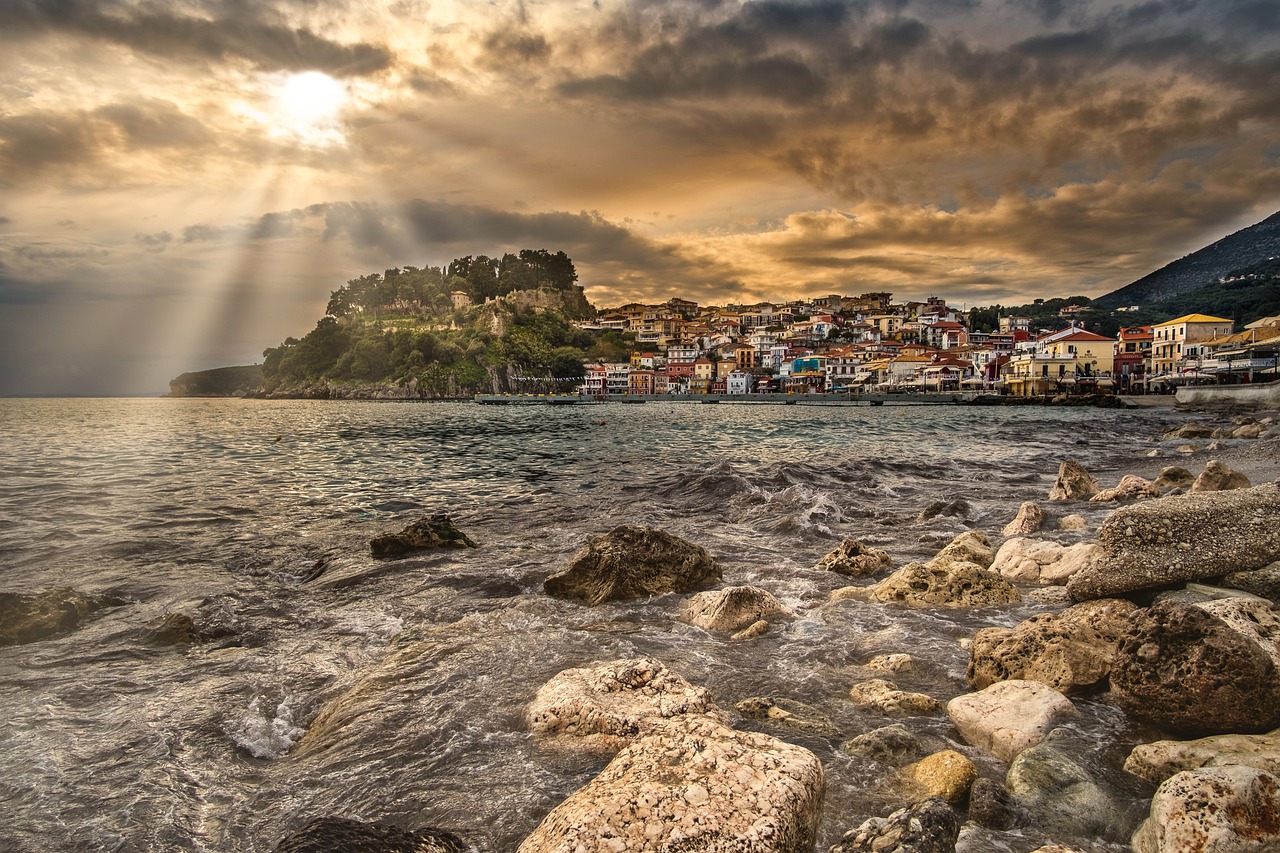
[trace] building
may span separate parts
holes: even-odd
[[[1168,379],[1177,375],[1185,368],[1183,360],[1187,355],[1186,350],[1191,345],[1231,335],[1233,330],[1233,320],[1200,314],[1189,314],[1166,322],[1153,325],[1152,364],[1152,379]]]
[[[1114,361],[1113,372],[1122,390],[1134,389],[1145,384],[1146,378],[1150,375],[1152,346],[1154,337],[1151,326],[1131,326],[1119,330]]]

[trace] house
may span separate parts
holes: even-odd
[[[1072,363],[1066,372],[1073,377],[1112,377],[1114,370],[1114,360],[1116,340],[1079,328],[1074,328],[1057,333],[1041,342],[1040,351],[1052,357],[1070,357]]]
[[[630,370],[628,393],[632,394],[647,395],[651,395],[655,393],[655,371],[651,369]]]
[[[1151,356],[1154,337],[1152,326],[1130,326],[1119,330],[1114,361],[1113,372],[1122,389],[1130,389],[1144,384],[1151,371]]]
[[[752,392],[755,384],[755,378],[751,373],[739,370],[735,370],[726,377],[726,393],[731,394],[748,394]]]
[[[1229,319],[1200,314],[1189,314],[1175,319],[1153,325],[1152,379],[1167,378],[1185,369],[1184,359],[1189,355],[1186,351],[1189,346],[1232,334],[1234,323]]]

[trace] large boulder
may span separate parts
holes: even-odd
[[[1104,552],[1100,545],[1090,542],[1081,542],[1068,546],[1047,540],[1039,540],[1023,537],[1015,537],[1005,541],[996,554],[991,569],[1011,581],[1032,584],[1065,584],[1072,575],[1101,558]]]
[[[1026,536],[1039,531],[1045,521],[1045,514],[1043,510],[1036,502],[1027,501],[1022,503],[1014,519],[1008,523],[1002,531],[1002,535],[1007,537],[1014,536]]]
[[[1165,466],[1162,470],[1153,484],[1164,493],[1179,490],[1183,492],[1190,490],[1197,477],[1184,467],[1180,466]]]
[[[1108,502],[1126,500],[1137,500],[1160,497],[1162,493],[1154,483],[1136,475],[1129,474],[1123,476],[1118,485],[1109,489],[1101,490],[1090,498],[1090,502]]]
[[[857,540],[846,539],[835,549],[824,556],[817,566],[818,570],[831,571],[855,577],[871,574],[888,567],[892,566],[892,558],[887,552],[872,548]]]
[[[1178,773],[1160,785],[1152,801],[1150,816],[1132,836],[1133,853],[1266,853],[1280,849],[1280,779],[1265,771],[1243,766],[1200,768]]]
[[[1131,614],[1138,608],[1127,600],[1105,599],[1078,604],[1057,614],[1046,613],[1031,617],[1013,628],[986,628],[978,631],[973,641],[966,679],[977,690],[998,682],[1013,679],[1038,681],[1064,693],[1092,688],[1104,682],[1109,673],[1119,637],[1128,627]]]
[[[98,603],[78,591],[68,588],[57,588],[37,594],[25,594],[0,591],[0,646],[28,643],[73,630],[83,618],[98,609]]]
[[[1123,507],[1112,513],[1101,527],[1097,538],[1106,553],[1100,561],[1077,572],[1067,581],[1068,590],[1076,600],[1116,596],[1142,589],[1261,568],[1280,558],[1280,486],[1270,484],[1253,488],[1171,496]]]
[[[1034,816],[1037,827],[1050,833],[1084,837],[1108,837],[1117,840],[1133,828],[1124,826],[1124,810],[1109,791],[1083,766],[1051,736],[1047,741],[1027,749],[1013,759],[1006,776],[1006,786],[1026,814]]]
[[[961,695],[951,700],[947,706],[948,714],[966,741],[995,755],[1005,761],[1010,761],[1022,751],[1041,742],[1058,723],[1075,715],[1076,711],[1069,699],[1041,682],[1022,680],[1010,680],[997,683],[976,693]]]
[[[467,853],[471,848],[454,834],[432,827],[407,830],[384,824],[363,822],[344,818],[328,817],[313,820],[299,830],[282,839],[274,853]]]
[[[1202,767],[1244,765],[1280,775],[1280,728],[1266,734],[1225,734],[1187,741],[1165,740],[1139,745],[1132,750],[1124,766],[1125,770],[1157,785],[1177,773]]]
[[[384,557],[396,557],[422,550],[441,548],[476,548],[476,544],[453,524],[447,515],[437,514],[419,519],[407,526],[398,533],[381,536],[370,541],[370,549],[373,556]]]
[[[829,853],[954,853],[961,824],[958,814],[940,798],[933,798],[894,812],[886,818],[871,818],[856,828],[845,833],[840,842],[829,848]]]
[[[891,716],[921,716],[941,713],[943,707],[940,701],[926,694],[900,690],[892,682],[882,679],[872,679],[854,685],[850,691],[850,697],[859,708],[866,710],[873,710]]]
[[[1085,500],[1089,499],[1099,491],[1098,485],[1092,476],[1077,462],[1068,460],[1061,463],[1057,478],[1048,495],[1049,501],[1062,501]]]
[[[593,606],[607,602],[659,595],[671,592],[688,592],[701,589],[722,579],[721,568],[705,549],[658,529],[620,526],[606,534],[594,538],[574,555],[565,569],[545,579],[544,590],[554,597],[572,599]]]
[[[684,715],[657,722],[618,754],[601,773],[554,808],[519,846],[519,853],[616,853],[622,851],[731,850],[747,853],[806,853],[812,849],[820,814],[824,784],[822,765],[810,751],[759,733],[734,730],[704,715]]]
[[[1112,693],[1118,705],[1131,715],[1163,729],[1196,735],[1236,732],[1265,732],[1280,725],[1280,617],[1262,600],[1236,598],[1190,604],[1162,602],[1135,614],[1130,628],[1120,637],[1111,672]]]
[[[734,632],[760,621],[794,617],[794,613],[783,605],[773,594],[765,590],[749,586],[737,586],[695,594],[686,604],[683,611],[683,618],[692,624],[709,631]]]
[[[916,607],[982,607],[1018,603],[1022,597],[1013,585],[999,575],[975,564],[962,562],[945,566],[937,566],[930,564],[910,563],[880,582],[868,587],[846,587],[835,591],[831,597],[836,601],[848,599],[899,604]]]
[[[1231,468],[1217,459],[1210,459],[1204,469],[1191,486],[1191,492],[1208,492],[1250,488],[1252,484],[1246,475]]]

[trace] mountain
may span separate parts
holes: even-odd
[[[1218,281],[1234,272],[1266,261],[1280,255],[1280,211],[1263,221],[1236,232],[1208,246],[1171,263],[1126,286],[1093,300],[1092,307],[1109,309],[1137,305],[1142,306],[1168,301],[1201,288],[1212,288]]]

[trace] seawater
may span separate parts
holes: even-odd
[[[11,851],[266,851],[308,819],[331,815],[453,830],[481,850],[512,851],[550,809],[602,769],[605,759],[547,750],[525,732],[520,715],[538,687],[561,669],[616,658],[651,654],[710,692],[723,709],[759,694],[806,703],[835,721],[840,738],[778,730],[756,719],[737,723],[812,748],[829,775],[819,850],[857,823],[901,803],[888,768],[843,753],[839,742],[893,721],[855,708],[846,696],[873,655],[905,651],[917,658],[916,672],[893,677],[900,687],[947,699],[966,691],[963,640],[985,625],[1011,625],[1046,608],[1034,603],[982,611],[911,610],[827,599],[850,579],[815,571],[816,561],[848,536],[890,551],[898,565],[931,556],[955,534],[974,527],[995,538],[1023,500],[1043,499],[1062,458],[1081,460],[1105,485],[1131,470],[1162,415],[1153,412],[1054,408],[709,406],[690,404],[485,407],[469,404],[133,399],[129,400],[0,400],[0,590],[31,593],[62,585],[121,600],[63,636],[0,650],[0,849]],[[683,595],[588,608],[544,596],[540,584],[592,536],[622,524],[660,527],[706,547],[724,566],[725,583],[764,586],[799,613],[754,643],[730,643],[677,620]],[[1139,732],[1103,700],[1084,698],[1066,739],[1123,798],[1150,796],[1117,769]],[[367,540],[436,511],[446,513],[482,547],[384,562],[369,557]],[[183,612],[220,638],[189,646],[157,644],[150,631],[170,612]],[[986,849],[1020,851],[1040,846],[1034,832],[988,833]],[[900,721],[915,732],[956,742],[945,716]],[[966,500],[968,515],[917,520],[931,501]],[[1075,843],[1101,850],[1124,850],[1120,831]],[[306,735],[320,710],[341,695],[344,703],[309,740]],[[976,754],[982,775],[1003,779],[1003,765]],[[1083,509],[1095,530],[1107,509]]]

